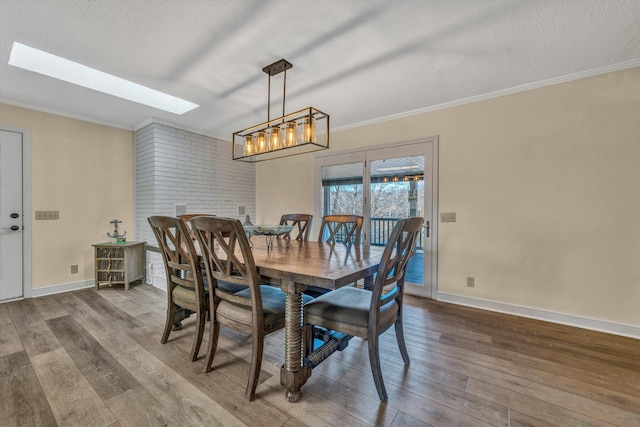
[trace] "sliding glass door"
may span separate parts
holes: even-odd
[[[424,155],[373,160],[370,164],[370,220],[369,241],[372,246],[384,246],[393,228],[398,221],[404,218],[419,216],[424,216]],[[424,283],[423,277],[424,269],[423,261],[424,257],[424,241],[426,228],[417,237],[416,254],[410,259],[405,280],[408,284],[420,286]]]
[[[403,218],[420,216],[426,220],[417,238],[415,255],[409,261],[405,278],[407,292],[424,296],[431,296],[431,270],[429,250],[425,250],[425,246],[430,240],[430,229],[431,219],[430,204],[426,203],[431,193],[426,191],[426,186],[431,184],[429,169],[425,167],[427,162],[428,152],[423,144],[414,144],[405,146],[386,148],[367,151],[366,156],[369,184],[368,210],[369,217],[365,222],[370,226],[367,231],[368,243],[373,246],[384,246],[395,224]]]
[[[433,203],[432,155],[431,146],[428,142],[423,142],[342,154],[316,157],[317,188],[320,194],[317,200],[316,216],[318,225],[322,216],[333,214],[356,214],[364,217],[362,245],[385,246],[395,223],[403,218],[418,216],[425,218],[425,225],[418,237],[416,253],[411,260],[406,274],[407,292],[424,296],[432,296],[432,235],[431,231]]]

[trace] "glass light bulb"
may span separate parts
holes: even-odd
[[[264,131],[259,131],[257,134],[256,150],[258,153],[262,153],[266,151],[267,149],[267,144],[266,135]]]
[[[288,148],[289,147],[296,145],[297,141],[297,128],[296,123],[292,121],[287,123],[285,129],[285,144]]]
[[[271,127],[270,144],[270,150],[276,150],[281,148],[280,132],[280,128],[278,127],[273,127],[272,129]]]
[[[244,150],[244,154],[245,156],[249,156],[254,154],[254,150],[253,137],[252,135],[247,135],[245,138]]]
[[[302,141],[304,143],[315,142],[316,140],[315,129],[316,131],[315,122],[314,118],[310,116],[304,119]]]

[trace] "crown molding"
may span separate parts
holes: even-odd
[[[0,97],[0,103],[12,106],[31,110],[63,117],[82,121],[105,126],[116,128],[129,131],[134,131],[131,127],[124,126],[120,124],[98,120],[85,116],[70,113],[55,109],[49,108],[14,100],[8,98]]]
[[[485,94],[470,97],[396,114],[336,127],[332,127],[331,132],[341,131],[385,122],[472,103],[491,99],[572,81],[640,66],[640,58],[631,60],[592,69],[513,87]],[[18,101],[11,99],[0,97],[0,103],[84,121],[125,130],[136,131],[152,123],[156,123],[183,130],[215,139],[220,141],[229,142],[229,140],[209,132],[201,130],[190,128],[168,121],[150,117],[132,128],[120,124],[103,121],[88,117]]]
[[[332,131],[341,131],[389,121],[413,116],[444,109],[500,97],[536,89],[573,81],[608,73],[636,67],[640,66],[640,57],[632,60],[622,62],[575,73],[552,78],[540,81],[517,86],[485,94],[470,97],[396,114],[391,115],[333,128]]]

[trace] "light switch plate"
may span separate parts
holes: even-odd
[[[36,215],[35,219],[38,220],[59,220],[59,211],[36,211]]]
[[[450,212],[452,213],[441,213],[441,222],[456,222],[456,213],[454,212]]]

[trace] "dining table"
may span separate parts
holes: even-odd
[[[298,241],[278,238],[270,242],[260,239],[254,239],[252,250],[254,260],[262,281],[278,286],[286,293],[285,310],[285,360],[281,368],[280,383],[286,390],[286,399],[291,402],[297,402],[301,396],[301,388],[310,376],[314,363],[306,363],[303,338],[303,312],[302,293],[309,286],[318,287],[333,290],[353,283],[362,279],[366,286],[370,284],[380,262],[384,248],[364,246],[325,243],[312,241]],[[325,359],[326,354],[320,357]]]

